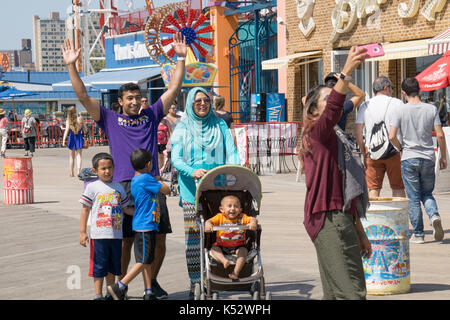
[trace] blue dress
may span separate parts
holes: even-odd
[[[67,145],[70,150],[82,149],[84,145],[83,131],[81,129],[76,135],[70,128],[69,130],[68,143]]]

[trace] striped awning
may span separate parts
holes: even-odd
[[[399,42],[382,44],[385,54],[386,55],[370,59],[367,59],[367,61],[384,61],[402,59],[420,57],[429,55],[428,52],[428,43],[429,39],[421,39],[423,40],[418,40]]]
[[[320,51],[315,51],[301,52],[281,57],[268,60],[262,61],[262,70],[270,70],[277,69],[286,68],[290,65],[289,64],[305,58],[313,58],[322,57],[322,51],[318,50]]]
[[[442,54],[446,52],[450,49],[450,28],[444,32],[433,38],[428,42],[428,54],[431,55],[438,54]]]

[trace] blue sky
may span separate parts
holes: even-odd
[[[33,40],[33,34],[32,19],[35,14],[43,18],[48,18],[51,12],[59,12],[62,19],[67,17],[67,9],[71,6],[72,0],[1,0],[0,21],[0,50],[16,50],[21,49],[21,39],[26,38]],[[134,9],[144,8],[146,4],[145,0],[134,0]],[[154,5],[157,7],[166,3],[173,2],[178,2],[181,0],[154,0]],[[124,0],[119,0],[119,9],[125,9],[127,8]],[[98,7],[98,0],[91,0],[91,7]]]

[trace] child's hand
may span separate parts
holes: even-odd
[[[133,216],[134,215],[134,211],[135,211],[134,207],[126,207],[122,209],[124,213],[130,216]]]
[[[79,242],[82,246],[86,247],[86,244],[89,243],[89,238],[87,234],[88,233],[83,232],[81,234],[80,232]]]
[[[251,221],[253,222],[250,222],[248,226],[249,230],[256,231],[257,229],[257,222],[255,221]]]
[[[213,225],[211,223],[207,222],[205,224],[205,232],[213,232]]]

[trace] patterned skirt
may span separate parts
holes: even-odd
[[[183,201],[183,207],[184,221],[185,233],[186,255],[187,268],[189,277],[191,282],[191,287],[196,283],[200,283],[200,271],[201,273],[200,264],[200,231],[199,226],[197,222],[194,204],[189,203]]]

